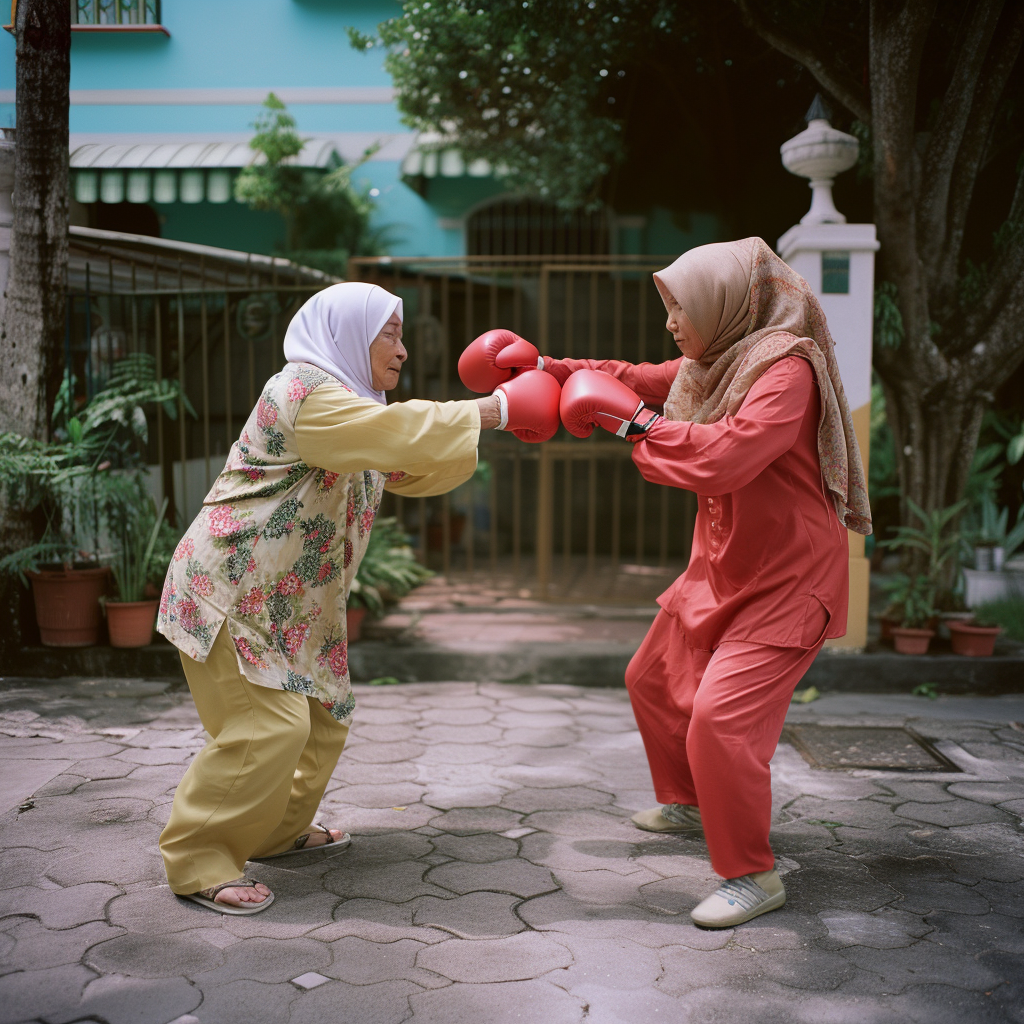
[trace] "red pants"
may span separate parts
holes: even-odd
[[[644,743],[658,801],[699,806],[713,869],[726,879],[771,869],[775,863],[769,840],[771,812],[771,776],[769,762],[775,752],[793,691],[823,644],[823,637],[807,649],[774,647],[744,642],[726,642],[712,652],[691,649],[685,644],[676,618],[661,610],[626,672],[626,685]],[[818,625],[808,623],[813,638]]]

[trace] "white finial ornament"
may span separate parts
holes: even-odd
[[[801,219],[801,224],[846,223],[846,218],[835,207],[832,195],[833,180],[840,173],[852,167],[857,161],[859,146],[857,139],[832,127],[829,121],[830,114],[820,95],[816,95],[806,116],[808,128],[783,144],[780,149],[784,167],[793,174],[809,178],[812,191],[811,209]]]

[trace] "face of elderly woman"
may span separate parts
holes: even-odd
[[[705,346],[693,330],[679,305],[673,301],[669,307],[666,328],[672,335],[684,357],[698,360],[705,350]]]
[[[396,388],[402,367],[408,355],[402,341],[402,321],[396,312],[391,316],[370,346],[369,351],[371,366],[372,382],[374,389],[387,391]]]

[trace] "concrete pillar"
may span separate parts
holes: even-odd
[[[822,305],[835,346],[835,352],[845,392],[852,411],[855,430],[867,474],[870,446],[871,383],[875,253],[879,247],[874,224],[848,224],[831,202],[831,184],[835,174],[849,168],[856,160],[857,140],[832,128],[818,97],[808,114],[809,129],[782,146],[783,164],[794,173],[810,178],[813,198],[810,212],[778,240],[777,251],[780,257],[805,278]],[[863,536],[850,532],[850,599],[847,635],[829,645],[861,649],[867,642],[869,571]]]

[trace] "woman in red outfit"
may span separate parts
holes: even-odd
[[[562,422],[581,437],[600,424],[634,441],[633,459],[647,481],[696,491],[699,503],[689,568],[659,600],[661,611],[627,670],[626,681],[661,806],[633,817],[641,829],[665,833],[703,829],[714,869],[726,882],[690,913],[697,925],[726,928],[783,905],[785,896],[769,842],[771,796],[769,767],[794,689],[826,639],[845,634],[848,596],[848,528],[867,535],[871,529],[863,467],[823,312],[805,281],[778,258],[760,238],[698,247],[655,276],[682,359],[659,365],[544,358],[544,368],[563,383]]]

